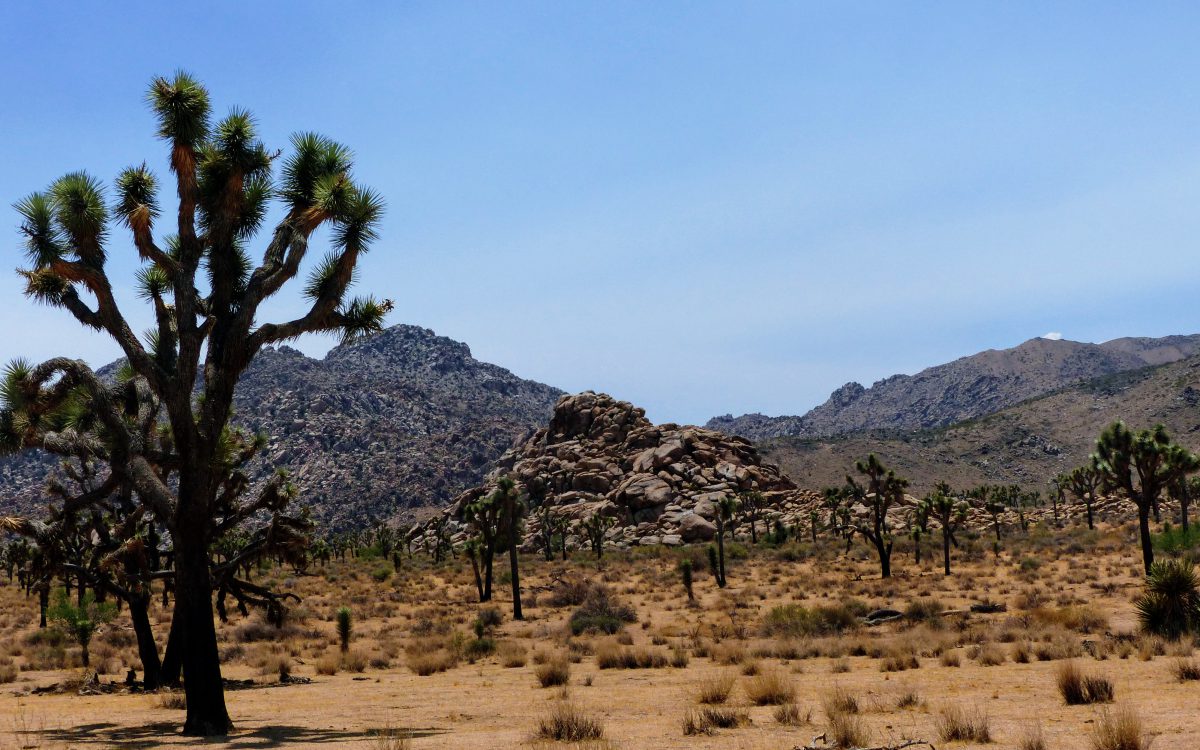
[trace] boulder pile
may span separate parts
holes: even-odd
[[[759,531],[778,520],[790,526],[805,518],[819,494],[799,489],[773,465],[763,463],[751,441],[698,427],[650,423],[642,409],[604,394],[589,391],[559,398],[549,424],[515,445],[500,458],[484,483],[461,494],[446,510],[452,544],[464,540],[467,532],[461,521],[463,507],[493,490],[500,477],[511,476],[531,494],[530,506],[545,507],[554,520],[567,523],[568,545],[582,545],[581,523],[598,514],[615,520],[606,533],[605,546],[623,548],[639,545],[675,545],[708,541],[716,535],[717,504],[722,498],[756,490],[766,499]],[[540,538],[542,514],[531,512],[525,525],[525,549],[535,548]],[[419,529],[415,544],[431,545],[435,521]]]

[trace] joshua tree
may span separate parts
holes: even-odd
[[[466,541],[463,546],[463,554],[468,559],[471,564],[479,599],[482,603],[485,594],[483,582],[480,569],[480,561],[481,543],[479,539],[474,538]]]
[[[607,533],[616,523],[616,519],[605,515],[598,511],[583,522],[582,528],[597,559],[602,559],[605,537]]]
[[[495,551],[502,531],[503,511],[499,493],[493,492],[481,496],[464,506],[463,519],[475,529],[479,542],[480,565],[483,570],[483,595],[479,601],[484,602],[490,601],[492,596],[493,564]]]
[[[513,604],[513,620],[523,620],[521,601],[518,552],[521,520],[526,506],[521,498],[514,480],[509,477],[502,477],[498,482],[494,493],[496,502],[501,508],[502,522],[506,532],[506,543],[508,547]]]
[[[935,491],[924,500],[930,515],[939,522],[942,532],[942,537],[944,573],[948,577],[951,573],[951,561],[950,550],[952,545],[957,546],[955,532],[966,521],[968,504],[954,497],[950,488],[945,482],[939,482],[935,487]]]
[[[1006,488],[1002,486],[981,485],[967,492],[967,496],[976,502],[977,507],[987,513],[991,519],[995,535],[995,543],[994,547],[998,549],[1002,539],[1002,533],[1001,516],[1008,508],[1005,502],[1008,492]]]
[[[856,470],[867,478],[866,485],[859,485],[852,476],[846,476],[846,488],[848,496],[867,507],[868,515],[866,519],[860,519],[855,525],[856,531],[864,536],[875,547],[880,564],[882,578],[889,578],[891,574],[891,555],[894,542],[888,524],[887,513],[892,506],[902,500],[908,481],[895,475],[894,471],[885,467],[873,453],[866,459],[856,463]]]
[[[929,502],[923,501],[916,505],[913,516],[911,520],[910,534],[914,544],[915,565],[920,566],[921,562],[921,558],[922,540],[928,531],[928,524],[930,512]]]
[[[757,545],[757,533],[756,526],[765,504],[765,499],[762,493],[757,491],[742,492],[739,497],[740,505],[740,514],[749,524],[752,544]]]
[[[693,564],[691,558],[685,558],[680,562],[679,567],[682,582],[685,588],[689,601],[694,600],[693,579]]]
[[[1088,528],[1094,530],[1094,508],[1103,479],[1094,460],[1089,464],[1079,467],[1064,475],[1063,479],[1065,488],[1083,502],[1085,506]]]
[[[57,593],[53,604],[48,611],[48,618],[80,645],[82,651],[81,656],[83,667],[90,668],[90,657],[89,648],[91,639],[98,628],[113,619],[116,609],[112,603],[98,602],[89,591],[78,604],[72,604],[67,589],[60,589]]]
[[[738,509],[738,502],[734,497],[726,496],[717,501],[716,526],[717,524],[716,537],[717,542],[716,551],[716,566],[714,572],[719,587],[724,588],[727,584],[725,558],[725,551],[724,538],[727,524],[734,516]]]
[[[1162,425],[1135,433],[1119,421],[1109,426],[1097,440],[1093,463],[1106,490],[1121,490],[1137,506],[1143,562],[1146,574],[1150,575],[1154,558],[1149,523],[1149,514],[1164,488],[1168,487],[1179,478],[1200,469],[1200,458],[1173,442]]]
[[[1181,527],[1186,538],[1189,531],[1189,511],[1191,498],[1200,493],[1200,477],[1189,477],[1181,475],[1170,485],[1169,492],[1179,502],[1181,514]]]
[[[336,627],[339,638],[341,652],[345,653],[349,650],[352,634],[353,623],[352,622],[352,613],[349,607],[343,606],[336,611]]]
[[[212,126],[208,91],[188,74],[153,80],[148,98],[159,122],[158,135],[168,142],[178,201],[174,234],[154,237],[159,210],[156,176],[144,165],[127,169],[117,177],[111,217],[128,228],[144,266],[138,274],[139,292],[152,306],[156,326],[145,341],[137,336],[119,307],[106,268],[110,213],[100,182],[84,172],[71,173],[17,203],[29,264],[22,272],[28,297],[69,311],[83,326],[107,333],[118,343],[141,389],[133,394],[139,404],[154,398],[165,408],[165,439],[149,440],[133,431],[111,387],[77,359],[59,358],[26,370],[21,380],[22,419],[1,421],[21,427],[7,442],[10,449],[47,445],[44,416],[61,412],[67,399],[103,427],[110,440],[111,484],[133,487],[171,535],[174,547],[175,617],[185,623],[181,636],[187,704],[185,735],[222,735],[231,728],[224,698],[213,616],[213,582],[209,553],[221,526],[245,512],[252,515],[262,508],[222,506],[226,466],[222,452],[238,378],[262,347],[313,332],[337,332],[348,338],[378,330],[391,302],[346,298],[359,258],[368,250],[382,206],[379,197],[354,183],[348,149],[313,133],[294,137],[277,182],[272,170],[278,158],[258,140],[250,113],[238,109]],[[316,268],[304,290],[311,303],[305,314],[283,323],[261,323],[261,307],[300,272],[314,230],[328,224],[334,249]],[[246,247],[258,233],[273,196],[282,198],[282,212],[256,268]],[[153,468],[158,464],[175,467],[169,480]]]
[[[1152,563],[1150,572],[1147,577],[1144,593],[1134,602],[1141,626],[1146,632],[1176,641],[1186,634],[1200,634],[1200,582],[1191,561],[1168,559]]]

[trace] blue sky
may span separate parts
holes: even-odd
[[[419,324],[468,343],[477,357],[568,390],[598,389],[643,405],[656,421],[700,422],[723,412],[801,413],[848,380],[871,381],[1054,331],[1076,341],[1200,331],[1194,294],[1200,273],[1200,44],[1200,5],[1181,4],[1031,3],[214,3],[11,3],[0,11],[0,223],[6,269],[22,263],[12,202],[70,170],[84,168],[105,179],[142,160],[166,175],[166,153],[142,100],[150,77],[184,67],[209,84],[218,113],[238,104],[254,111],[268,146],[285,146],[291,131],[316,130],[349,144],[358,155],[357,176],[382,192],[390,205],[380,241],[364,262],[361,289],[396,300],[392,321]],[[3,320],[0,359],[71,354],[100,365],[116,356],[115,346],[60,313],[24,301],[15,274],[0,275]],[[136,257],[119,233],[111,249],[113,275],[128,290]],[[278,318],[300,309],[299,296],[286,296],[270,311]],[[319,356],[334,342],[314,337],[298,347]]]

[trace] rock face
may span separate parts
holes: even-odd
[[[447,511],[456,543],[466,537],[460,520],[464,506],[491,491],[500,476],[511,475],[527,487],[544,487],[544,501],[554,515],[567,519],[575,545],[582,544],[578,524],[598,513],[617,520],[606,536],[608,545],[622,547],[640,544],[675,544],[706,541],[714,536],[718,500],[751,489],[763,493],[768,503],[764,518],[795,522],[799,506],[817,499],[815,493],[797,489],[775,466],[763,463],[753,445],[747,440],[696,427],[651,423],[640,408],[591,391],[560,398],[548,425],[503,455],[485,483],[463,493]],[[537,546],[541,520],[536,512],[526,522],[526,548]],[[431,540],[432,526],[425,527],[425,540]]]
[[[895,375],[867,387],[851,382],[836,390],[826,402],[802,416],[767,417],[761,414],[716,417],[706,427],[755,440],[779,437],[823,438],[867,430],[911,430],[937,428],[987,415],[1080,382],[1112,374],[1178,361],[1200,353],[1200,335],[1121,339],[1099,344],[1037,338],[1007,350],[990,350],[921,371],[915,375]]]
[[[397,325],[373,336],[333,348],[323,360],[312,359],[289,347],[262,351],[243,376],[236,393],[235,421],[253,430],[268,433],[270,442],[253,469],[258,480],[267,477],[276,466],[290,470],[301,491],[299,502],[310,505],[316,518],[332,529],[365,526],[371,518],[387,519],[406,509],[445,505],[462,491],[482,481],[490,467],[518,437],[544,423],[562,391],[517,377],[505,369],[473,359],[468,346],[415,326]],[[40,492],[52,463],[35,453],[0,459],[0,481],[5,489],[0,511],[38,509]]]

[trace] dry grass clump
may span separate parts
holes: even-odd
[[[502,666],[506,668],[520,668],[526,665],[528,657],[528,651],[526,647],[520,644],[509,641],[502,641],[497,648],[497,655]]]
[[[596,649],[596,663],[599,669],[629,669],[662,668],[667,666],[668,660],[665,654],[649,648],[641,647],[621,647],[614,644],[606,644]]]
[[[451,669],[457,665],[459,660],[457,655],[447,650],[438,650],[432,652],[421,654],[408,653],[407,658],[407,665],[410,670],[419,676],[427,676]]]
[[[822,707],[827,716],[831,717],[836,714],[856,714],[860,711],[857,698],[842,686],[835,686],[832,690],[824,695],[822,699]]]
[[[1108,703],[1113,700],[1115,691],[1112,682],[1105,678],[1100,676],[1084,674],[1075,662],[1066,662],[1059,666],[1056,676],[1056,683],[1059,691],[1067,705],[1081,705],[1097,703]]]
[[[588,715],[571,702],[563,701],[556,704],[549,714],[538,721],[535,731],[535,738],[563,742],[582,742],[601,739],[604,732],[602,724],[596,719]]]
[[[746,712],[728,708],[711,706],[705,706],[698,708],[690,708],[686,711],[682,724],[682,728],[684,736],[705,735],[713,734],[715,729],[728,729],[737,728],[750,723],[750,718]]]
[[[744,687],[746,694],[750,701],[756,705],[779,705],[793,702],[796,694],[796,689],[790,678],[780,670],[773,669],[764,671],[748,680]]]
[[[1004,648],[1000,644],[994,643],[987,643],[980,647],[974,657],[981,666],[998,666],[1004,664],[1007,659],[1007,655]]]
[[[544,688],[549,687],[567,685],[570,680],[570,664],[565,658],[559,657],[535,666],[534,672],[540,686]]]
[[[713,705],[726,703],[733,689],[735,682],[733,675],[727,674],[720,674],[703,679],[700,683],[696,695],[696,701],[701,704]]]
[[[812,716],[810,711],[802,713],[797,704],[789,702],[779,705],[772,714],[776,722],[785,726],[798,726],[811,723]]]
[[[864,720],[856,714],[842,713],[829,715],[826,730],[826,741],[838,748],[852,748],[865,746],[870,740],[870,731]]]
[[[938,662],[944,667],[961,667],[961,656],[957,650],[948,650],[943,652]]]
[[[1172,672],[1178,681],[1191,681],[1200,680],[1200,663],[1193,659],[1188,659],[1180,658],[1173,663],[1172,668]]]
[[[314,666],[315,670],[318,675],[330,676],[335,674],[339,671],[341,664],[340,654],[331,652],[323,655],[315,662]]]
[[[186,710],[186,697],[184,693],[178,692],[163,691],[159,693],[155,704],[160,708],[174,710]]]
[[[410,750],[412,746],[412,737],[411,733],[391,727],[385,727],[374,733],[372,744],[373,750]]]
[[[1047,746],[1045,741],[1040,723],[1027,727],[1017,741],[1017,750],[1047,750]]]
[[[7,684],[15,681],[19,671],[12,658],[7,656],[0,659],[0,684]]]
[[[956,704],[942,706],[935,720],[940,739],[944,741],[967,741],[983,743],[991,742],[990,722],[987,714],[977,709],[969,712]]]
[[[1092,750],[1148,750],[1152,741],[1144,729],[1140,718],[1132,707],[1122,706],[1110,711],[1105,709],[1094,724],[1090,745]]]

